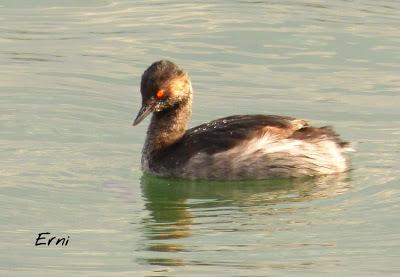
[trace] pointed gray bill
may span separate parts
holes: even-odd
[[[146,117],[152,112],[153,112],[155,107],[155,103],[150,103],[146,104],[143,104],[136,118],[133,123],[133,126],[135,126],[138,124]]]

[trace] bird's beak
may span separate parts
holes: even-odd
[[[156,102],[149,102],[147,103],[143,103],[141,109],[140,109],[136,118],[133,123],[133,126],[135,126],[137,125],[146,117],[152,112],[154,111],[156,104]]]

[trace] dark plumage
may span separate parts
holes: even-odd
[[[180,76],[184,73],[177,65],[171,62],[164,60],[158,61],[160,62],[155,62],[143,73],[141,83],[141,89],[143,100],[148,100],[153,96],[153,92],[157,91],[159,89],[164,88],[168,81]]]
[[[169,176],[189,178],[218,179],[259,179],[275,177],[294,177],[336,173],[347,170],[347,159],[342,155],[348,145],[329,127],[316,128],[311,126],[304,120],[284,116],[268,115],[236,115],[215,120],[187,130],[187,123],[191,115],[192,90],[189,78],[186,73],[175,64],[169,61],[162,60],[154,63],[144,72],[141,83],[142,107],[134,123],[136,126],[147,114],[154,112],[148,131],[145,145],[143,150],[142,165],[144,171],[161,176]]]

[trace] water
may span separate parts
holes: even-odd
[[[203,2],[58,0],[28,1],[2,0],[0,4],[0,187],[0,276],[307,276],[311,275],[364,276],[400,275],[399,164],[400,104],[400,1],[235,1]],[[150,63],[161,58],[172,59],[190,72],[195,92],[193,126],[221,116],[244,113],[261,113],[290,115],[308,119],[317,125],[332,124],[344,138],[356,144],[357,152],[352,154],[353,170],[349,175],[316,179],[226,183],[194,182],[163,180],[140,173],[140,154],[148,121],[135,128],[130,126],[140,104],[139,87],[140,75]],[[67,246],[33,246],[39,232],[49,232],[57,236],[71,236]]]

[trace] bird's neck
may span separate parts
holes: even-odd
[[[190,93],[190,97],[185,101],[181,102],[176,106],[166,110],[159,112],[153,113],[149,127],[147,133],[146,142],[145,142],[143,154],[149,154],[154,151],[161,150],[173,144],[179,140],[185,133],[191,116],[192,104],[192,98]]]

